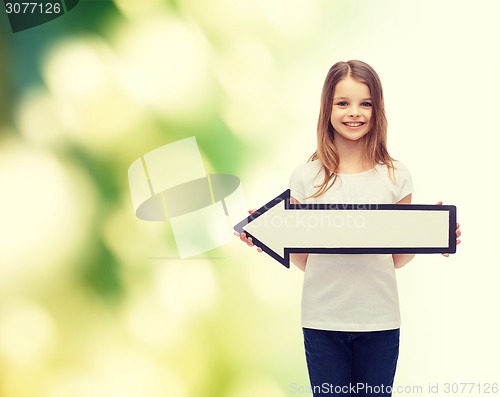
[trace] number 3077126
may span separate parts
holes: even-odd
[[[8,2],[5,5],[6,13],[9,14],[59,14],[63,12],[61,6],[62,5],[58,2]]]

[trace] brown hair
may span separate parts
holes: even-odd
[[[363,161],[369,164],[385,164],[389,170],[394,170],[393,160],[390,156],[386,147],[387,133],[387,126],[382,87],[379,77],[372,67],[360,60],[351,60],[346,62],[335,63],[330,69],[325,80],[322,91],[319,117],[317,128],[317,148],[314,154],[310,157],[309,162],[317,159],[321,161],[325,176],[323,181],[311,198],[318,197],[326,192],[336,181],[339,171],[340,160],[334,139],[334,130],[330,120],[332,111],[334,93],[337,83],[343,79],[349,77],[368,86],[372,101],[372,108],[371,129],[362,139],[364,157]]]

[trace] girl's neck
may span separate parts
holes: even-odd
[[[353,174],[363,172],[373,168],[374,164],[367,164],[363,151],[363,145],[361,140],[353,141],[342,139],[336,139],[336,146],[340,160],[339,169],[339,173],[348,174]]]

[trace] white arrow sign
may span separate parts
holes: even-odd
[[[366,204],[290,204],[290,190],[287,190],[234,227],[240,233],[244,232],[251,237],[254,243],[285,266],[289,268],[289,253],[349,254],[426,253],[456,253],[456,207],[448,205]]]

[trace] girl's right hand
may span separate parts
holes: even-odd
[[[249,247],[252,247],[256,245],[254,245],[251,237],[247,237],[245,233],[239,233],[236,231],[235,230],[234,234],[239,237],[242,242],[246,243]],[[255,209],[251,210],[248,210],[249,214],[251,214],[256,211],[255,210]],[[257,247],[257,251],[262,253],[262,249],[259,247]]]

